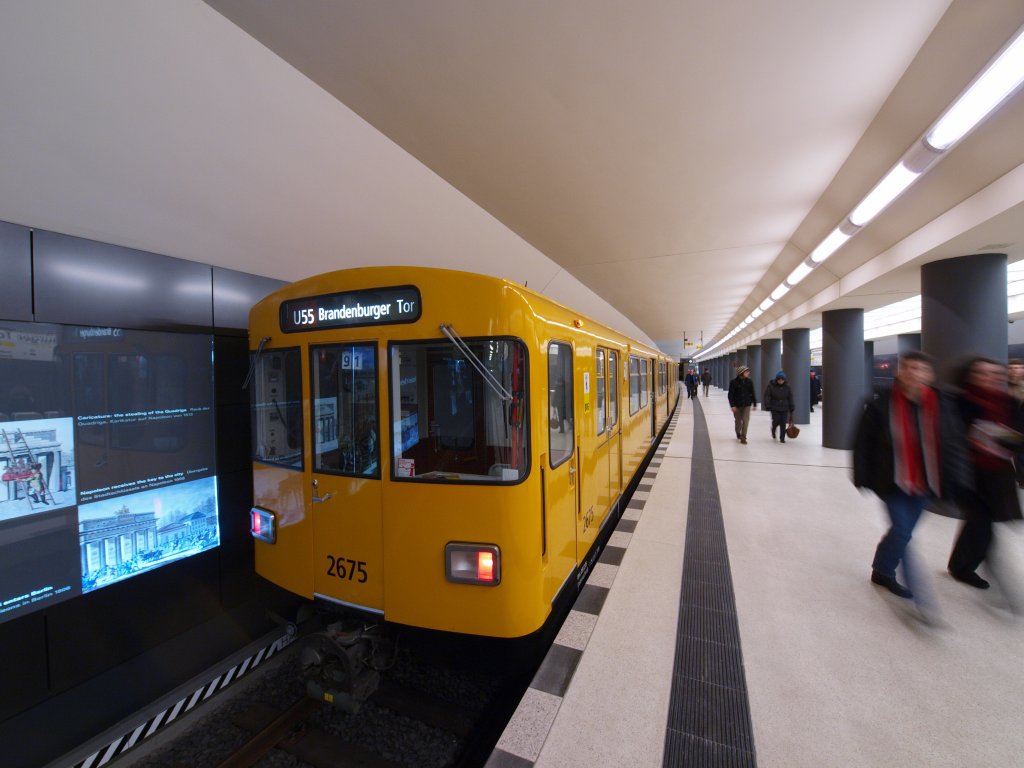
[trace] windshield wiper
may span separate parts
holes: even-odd
[[[512,400],[512,394],[505,389],[497,379],[484,365],[457,333],[450,324],[441,324],[439,327],[442,332],[477,371],[500,399],[504,401]]]

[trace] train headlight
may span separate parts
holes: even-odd
[[[256,507],[252,507],[250,514],[251,522],[250,529],[252,536],[256,539],[271,544],[276,543],[276,531],[277,527],[276,516],[274,512]]]
[[[446,577],[450,582],[492,586],[499,585],[501,578],[501,560],[500,549],[497,545],[462,543],[448,543],[445,548],[445,561]]]

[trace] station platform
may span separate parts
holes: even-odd
[[[712,388],[709,398],[682,399],[657,453],[598,564],[487,763],[488,768],[631,766],[759,766],[763,768],[916,766],[966,768],[1024,765],[1024,620],[1020,609],[1024,584],[1024,536],[1019,525],[996,525],[993,561],[979,570],[993,585],[984,592],[951,580],[945,567],[959,521],[931,513],[923,514],[910,543],[931,594],[927,610],[869,583],[874,548],[889,524],[880,500],[851,486],[850,452],[822,448],[820,407],[795,440],[772,441],[769,413],[753,412],[746,446],[737,442],[725,392]]]

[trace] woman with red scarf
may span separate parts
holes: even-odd
[[[877,392],[867,403],[858,426],[854,448],[854,485],[875,492],[885,505],[892,524],[877,546],[872,566],[871,581],[900,597],[911,598],[914,579],[908,549],[913,530],[928,500],[940,496],[943,482],[940,448],[944,448],[940,394],[931,386],[934,374],[930,356],[912,350],[900,356],[893,390]],[[907,586],[901,585],[896,578],[896,567],[902,563]]]
[[[974,477],[971,487],[963,496],[961,504],[965,519],[953,548],[948,565],[950,574],[958,581],[980,589],[987,589],[990,583],[975,572],[987,556],[993,535],[992,523],[1021,519],[1022,515],[1018,497],[1013,458],[1022,445],[1020,414],[1012,397],[1008,392],[1006,367],[997,361],[975,356],[963,367],[959,382],[961,389],[959,401],[961,415],[967,428],[968,450]]]

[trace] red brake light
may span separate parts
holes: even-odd
[[[477,576],[478,580],[485,582],[490,582],[494,580],[494,556],[492,552],[488,551],[482,551],[478,553]]]
[[[270,511],[262,509],[258,507],[252,507],[250,514],[250,529],[252,536],[256,539],[273,545],[276,541],[276,514]]]

